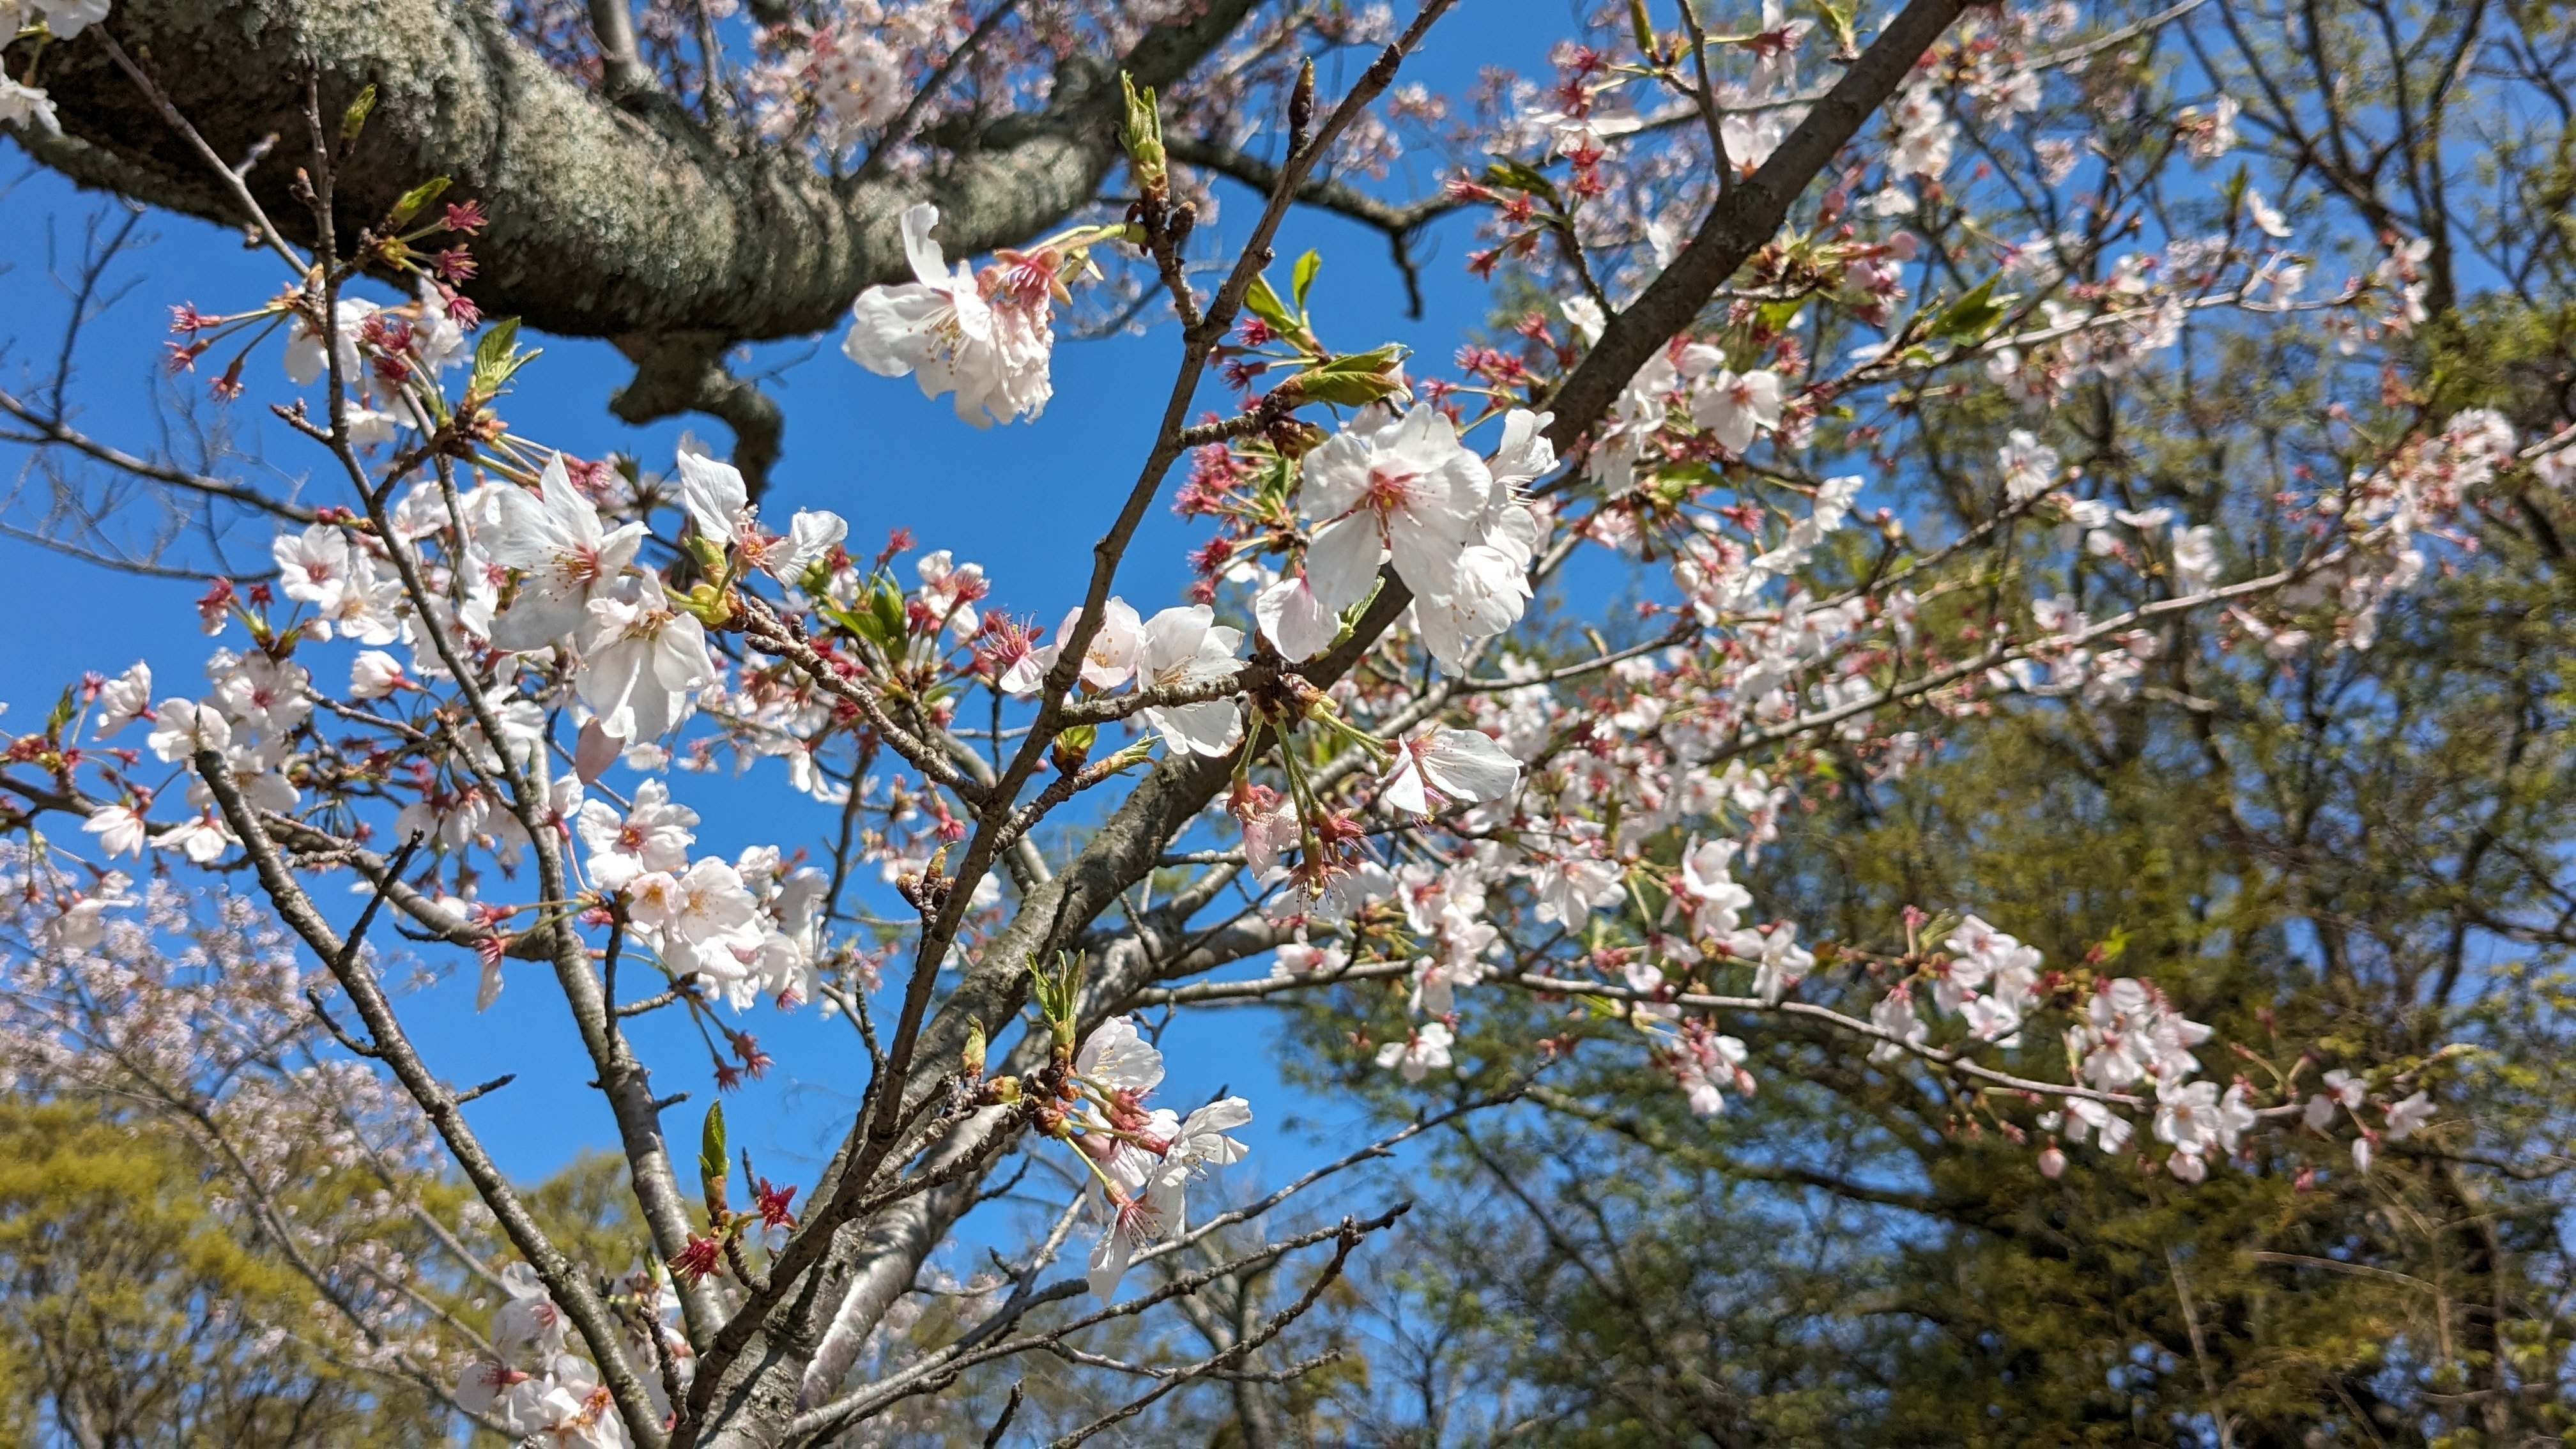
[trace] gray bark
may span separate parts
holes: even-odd
[[[908,276],[897,218],[915,200],[936,202],[953,256],[1028,240],[1089,201],[1116,161],[1116,67],[1100,59],[1068,61],[1045,110],[1002,119],[958,143],[957,159],[924,178],[834,183],[801,154],[729,137],[685,117],[667,97],[629,92],[622,108],[555,71],[509,33],[488,4],[443,0],[130,0],[105,21],[221,156],[241,159],[272,134],[278,146],[247,178],[267,213],[297,241],[310,241],[309,216],[287,191],[306,150],[305,76],[317,73],[327,122],[369,81],[380,87],[377,108],[338,186],[338,234],[354,237],[406,190],[436,174],[454,177],[450,200],[480,199],[493,221],[475,249],[484,270],[465,290],[488,313],[562,335],[615,337],[702,333],[739,341],[805,335],[831,326],[861,288]],[[90,37],[48,48],[41,78],[58,108],[63,136],[13,131],[34,156],[79,182],[229,225],[244,219]],[[1141,84],[1171,85],[1245,19],[1257,0],[1214,0],[1192,16],[1149,33],[1124,60]]]

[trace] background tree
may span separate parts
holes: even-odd
[[[2187,627],[2122,705],[2076,700],[2000,713],[1977,728],[1928,712],[1917,725],[1942,748],[1900,780],[1870,778],[1867,757],[1829,749],[1811,766],[1827,783],[1755,880],[1843,939],[1864,939],[1901,904],[2003,900],[2049,959],[2141,970],[2247,1050],[2232,1069],[2425,1081],[2457,1118],[2430,1139],[2382,1141],[2366,1174],[2297,1150],[2250,1178],[2189,1189],[2081,1151],[2035,1162],[2020,1136],[1879,1073],[1851,1073],[1775,1028],[1761,1095],[1708,1133],[1654,1080],[1537,1094],[1542,1109],[1462,1129],[1440,1154],[1458,1195],[1426,1238],[1439,1252],[1376,1285],[1374,1331],[1420,1377],[1371,1399],[1396,1435],[1472,1443],[1521,1423],[1574,1421],[1600,1442],[1833,1437],[1861,1442],[2509,1442],[2566,1429],[2566,1253],[2555,1188],[2569,1168],[2567,1101],[2547,1067],[2565,1048],[2564,495],[2544,485],[2494,499],[2480,548],[2388,612],[2366,652],[2273,648],[2236,670]],[[2474,402],[2538,430],[2565,420],[2564,233],[2550,220],[2556,131],[2489,120],[2558,85],[2566,37],[2555,17],[2491,9],[2405,15],[2360,5],[2298,12],[2214,5],[2109,58],[2105,86],[2167,72],[2213,89],[2274,168],[2254,178],[2369,232],[2422,236],[2427,323],[2387,379],[2371,429]],[[2337,357],[2337,331],[2274,323],[2083,385],[2070,400],[2080,463],[2106,500],[2221,524],[2222,549],[2259,557],[2279,538],[2232,525],[2210,478],[2255,476],[2290,490],[2352,470],[2302,428]],[[1971,456],[2024,414],[2010,399],[1965,389],[1916,400],[1931,455]],[[2033,560],[1991,578],[1988,618],[2067,591],[2098,613],[2100,577]],[[2141,199],[2140,211],[2187,232],[2194,207],[2249,205],[2227,188]],[[2068,235],[2059,215],[1987,216],[1992,235]],[[1330,1052],[1348,1018],[1311,1019],[1309,1041]],[[2493,173],[2454,134],[2516,159]],[[1934,464],[1954,506],[1976,482]],[[1545,1027],[1495,1022],[1498,1042]]]

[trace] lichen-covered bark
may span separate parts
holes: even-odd
[[[493,224],[475,249],[484,269],[466,290],[484,309],[557,334],[611,337],[705,332],[740,341],[808,334],[831,325],[861,288],[907,275],[897,217],[915,199],[937,202],[950,251],[962,254],[1029,239],[1088,201],[1115,162],[1115,68],[1097,61],[1068,63],[1047,110],[998,122],[941,171],[919,179],[834,183],[803,157],[706,129],[657,95],[613,105],[548,67],[473,0],[127,0],[106,23],[221,155],[240,159],[273,134],[278,145],[248,176],[254,192],[283,230],[310,232],[306,211],[287,191],[306,151],[305,76],[316,74],[329,120],[368,82],[380,88],[376,111],[339,184],[337,226],[345,238],[376,219],[403,191],[435,174],[454,177],[453,197],[483,200]],[[63,137],[20,136],[32,154],[82,182],[225,223],[242,221],[95,40],[84,37],[47,51],[42,79],[59,109]],[[1258,0],[1214,0],[1191,16],[1151,32],[1125,60],[1142,83],[1167,84],[1183,75],[1241,22]]]

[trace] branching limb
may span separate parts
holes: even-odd
[[[610,397],[610,410],[623,421],[638,426],[685,412],[701,413],[723,421],[735,436],[730,461],[743,474],[749,499],[757,504],[767,489],[770,471],[780,455],[784,412],[757,384],[729,372],[722,357],[733,341],[720,333],[699,331],[617,337],[614,344],[637,368],[634,378]],[[595,4],[623,9],[623,0],[594,0]]]
[[[202,748],[192,761],[241,845],[279,916],[336,975],[387,1066],[429,1119],[454,1160],[582,1336],[629,1427],[643,1443],[658,1445],[660,1416],[621,1353],[617,1325],[580,1270],[548,1238],[466,1122],[452,1094],[427,1069],[405,1033],[372,970],[331,927],[284,863],[257,815],[242,797],[221,754]]]
[[[1294,193],[1299,203],[1361,222],[1383,233],[1406,290],[1408,318],[1420,319],[1423,309],[1419,260],[1414,252],[1427,225],[1465,205],[1443,193],[1404,204],[1385,201],[1327,175],[1306,180]],[[1208,137],[1168,136],[1165,145],[1172,159],[1236,180],[1266,195],[1278,189],[1278,167],[1233,145]]]

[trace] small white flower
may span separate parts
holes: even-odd
[[[1213,623],[1213,610],[1205,604],[1165,609],[1146,622],[1139,663],[1140,688],[1178,690],[1222,683],[1233,676],[1241,631]],[[1148,707],[1140,712],[1147,725],[1161,734],[1169,747],[1215,758],[1232,750],[1242,737],[1242,711],[1234,699],[1218,699]]]
[[[2259,191],[2249,186],[2244,194],[2249,216],[2256,228],[2264,234],[2275,239],[2288,239],[2292,234],[2292,230],[2283,214],[2266,200]]]
[[[1381,783],[1381,800],[1396,810],[1424,816],[1435,812],[1444,803],[1484,803],[1507,798],[1519,782],[1520,764],[1482,731],[1436,728],[1399,744],[1396,762]]]
[[[119,855],[139,856],[149,839],[146,823],[138,813],[125,805],[106,805],[90,813],[82,827],[84,832],[99,835],[101,848],[111,859]]]
[[[390,654],[380,650],[365,650],[352,663],[348,697],[354,700],[365,701],[389,697],[404,688],[415,687],[406,675],[400,662]]]
[[[802,578],[812,565],[829,557],[847,536],[848,524],[841,516],[825,510],[801,510],[793,516],[785,548],[773,551],[763,564],[776,578],[792,583]]]
[[[94,736],[102,739],[117,733],[135,720],[152,718],[150,700],[152,676],[147,663],[138,662],[121,675],[103,686],[97,698],[98,712],[93,722]]]
[[[232,728],[221,711],[182,697],[164,700],[156,713],[155,726],[146,743],[156,757],[168,763],[190,764],[196,751],[203,749],[228,750],[232,742]]]
[[[926,397],[954,393],[957,416],[978,427],[1040,413],[1050,395],[1052,277],[1017,276],[1042,268],[1043,262],[997,264],[982,281],[965,262],[951,274],[939,244],[929,235],[940,219],[936,207],[919,202],[902,214],[901,231],[916,282],[867,288],[856,300],[843,352],[855,362],[882,376],[914,375]]]
[[[1741,846],[1734,840],[1714,840],[1703,843],[1694,841],[1682,857],[1680,877],[1670,906],[1690,909],[1694,926],[1705,935],[1730,935],[1737,929],[1740,912],[1751,905],[1750,892],[1730,878],[1730,862]]]
[[[576,829],[589,853],[589,871],[592,884],[603,891],[618,891],[646,872],[676,872],[687,865],[687,849],[696,839],[692,828],[700,821],[696,811],[670,802],[664,782],[649,778],[636,787],[631,808],[622,816],[604,801],[583,801],[576,816]]]
[[[2009,433],[2007,443],[1997,454],[2009,498],[2016,502],[2027,500],[2047,491],[2056,481],[2061,462],[2060,455],[2053,449],[2041,444],[2033,433],[2016,428]]]
[[[1148,1186],[1148,1197],[1164,1233],[1178,1233],[1186,1228],[1185,1184],[1210,1169],[1232,1165],[1248,1155],[1248,1146],[1223,1134],[1249,1124],[1253,1116],[1246,1099],[1229,1097],[1194,1110],[1182,1120]]]
[[[522,571],[518,596],[491,626],[493,646],[510,652],[543,649],[563,640],[590,621],[590,608],[608,596],[632,563],[646,531],[642,522],[631,522],[612,532],[605,529],[595,507],[573,487],[560,454],[550,459],[542,473],[538,494],[504,483],[495,494],[495,524],[484,539],[494,563]]]
[[[1101,623],[1088,644],[1078,679],[1098,690],[1114,689],[1134,676],[1145,639],[1144,624],[1134,607],[1114,596],[1105,601]],[[1031,652],[1004,682],[1005,690],[1015,694],[1034,693],[1047,671],[1052,668],[1082,616],[1080,606],[1068,612],[1055,634],[1055,642]]]
[[[1407,1083],[1419,1083],[1431,1071],[1449,1069],[1453,1064],[1452,1056],[1453,1034],[1444,1022],[1433,1020],[1416,1027],[1404,1041],[1391,1041],[1381,1045],[1375,1060],[1379,1069],[1397,1069]]]
[[[1121,1016],[1107,1020],[1086,1038],[1076,1056],[1075,1075],[1101,1088],[1145,1093],[1160,1083],[1164,1076],[1163,1055],[1150,1043],[1144,1040],[1131,1017]]]
[[[1397,574],[1417,596],[1447,596],[1456,586],[1461,554],[1478,539],[1493,485],[1483,461],[1461,445],[1449,420],[1425,403],[1401,418],[1370,429],[1356,425],[1337,433],[1304,460],[1301,502],[1306,515],[1320,522],[1306,556],[1306,579],[1323,611],[1335,614],[1367,596],[1381,561],[1391,557]]]
[[[1686,356],[1683,370],[1686,376],[1693,375],[1692,362],[1703,362],[1691,395],[1691,419],[1731,453],[1744,454],[1759,432],[1777,431],[1782,415],[1783,383],[1777,374],[1763,369],[1740,374],[1716,364],[1715,350],[1696,345],[1690,351],[1705,357]]]
[[[648,588],[632,588],[589,602],[589,633],[576,689],[606,735],[632,743],[656,740],[675,723],[690,694],[714,681],[713,665],[708,656],[703,629],[695,617],[669,609],[656,582]]]
[[[2436,1110],[2427,1092],[2419,1090],[2407,1098],[2386,1108],[2386,1135],[2389,1141],[2403,1141],[2415,1134],[2430,1120]]]
[[[1776,1004],[1786,990],[1796,985],[1815,966],[1813,953],[1795,943],[1797,928],[1793,922],[1781,921],[1764,931],[1738,930],[1726,941],[1729,954],[1756,963],[1755,990],[1765,1001]],[[1910,1006],[1906,1015],[1912,1019]]]

